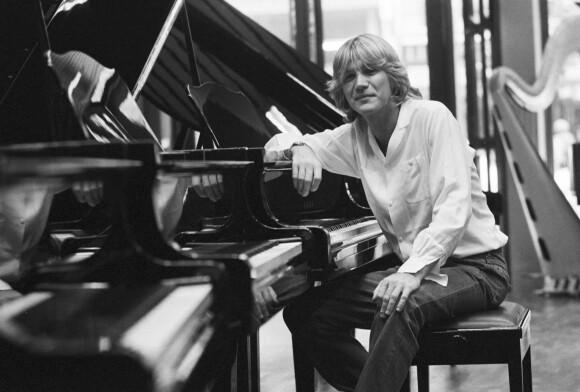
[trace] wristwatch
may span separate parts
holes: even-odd
[[[283,157],[288,160],[292,160],[293,155],[292,150],[292,148],[298,146],[302,146],[307,145],[303,142],[294,142],[289,148],[284,150],[283,153]]]

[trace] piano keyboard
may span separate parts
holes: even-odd
[[[346,247],[369,238],[379,236],[383,233],[375,219],[364,218],[345,222],[344,223],[327,228],[329,232],[331,243],[331,248],[333,252],[338,248]]]
[[[329,279],[337,276],[347,271],[359,268],[372,262],[382,257],[391,252],[390,246],[375,218],[367,217],[339,222],[338,224],[336,220],[308,220],[303,222],[308,225],[322,227],[328,235],[330,256],[329,264],[330,268],[324,278]],[[320,281],[316,278],[315,285],[319,285]]]

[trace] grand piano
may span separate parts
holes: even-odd
[[[10,149],[4,147],[0,155],[0,196],[19,195],[30,198],[52,192],[75,181],[96,180],[105,182],[104,198],[118,209],[110,238],[100,251],[82,260],[54,265],[47,261],[38,266],[36,277],[48,274],[55,275],[54,279],[45,279],[43,288],[24,278],[12,284],[26,293],[0,307],[0,348],[5,355],[0,359],[0,386],[7,391],[125,390],[204,391],[221,382],[230,370],[223,358],[235,348],[236,337],[241,325],[239,312],[250,307],[240,303],[241,293],[232,294],[230,278],[221,264],[210,261],[192,260],[180,255],[175,259],[157,257],[138,243],[146,241],[161,242],[156,224],[147,227],[147,220],[151,221],[153,210],[147,211],[145,202],[139,203],[143,208],[140,215],[147,217],[137,225],[127,204],[133,196],[143,195],[147,187],[151,187],[152,169],[144,158],[154,151],[152,144],[107,144],[74,142],[54,144],[20,144]],[[131,236],[132,229],[141,231],[140,235]],[[106,158],[102,156],[122,157],[131,159]],[[141,183],[144,189],[135,191]]]
[[[175,122],[173,144],[166,149],[179,150],[195,147],[190,141],[197,135],[197,146],[217,149],[262,147],[272,135],[281,132],[267,116],[274,110],[281,114],[300,131],[311,133],[340,125],[343,121],[341,113],[331,104],[325,91],[325,84],[329,75],[224,1],[196,0],[174,0],[143,2],[134,7],[130,2],[98,1],[46,1],[42,1],[52,51],[58,54],[73,50],[87,54],[106,67],[114,69],[127,84],[133,96],[142,99],[173,118]],[[0,143],[81,139],[86,137],[71,113],[64,91],[59,87],[42,54],[42,42],[37,39],[39,29],[30,24],[18,45],[25,44],[25,51],[15,49],[10,61],[3,64],[2,73],[10,76],[3,79],[0,106],[0,126],[8,131],[0,134]],[[272,194],[267,201],[279,224],[305,226],[324,230],[328,236],[337,226],[344,229],[346,220],[370,215],[360,184],[354,179],[328,179],[331,184],[310,199],[284,198],[290,192],[275,192],[285,180],[269,181],[273,186],[265,189],[265,194]],[[235,102],[243,100],[252,107],[253,116],[249,122],[235,105],[225,105],[222,97],[227,90],[238,93]],[[192,192],[194,210],[183,214],[185,229],[195,224],[200,205],[207,204],[206,200],[196,199]],[[7,3],[8,11],[35,14],[34,1],[22,3]],[[216,98],[200,102],[192,97],[192,93],[205,88],[221,91]],[[320,253],[328,260],[333,244],[326,243]],[[375,225],[370,231],[379,242],[383,240]],[[346,270],[373,260],[366,260],[347,265]],[[352,200],[356,212],[353,217],[352,208],[343,206]],[[339,242],[350,235],[342,231]],[[377,243],[379,250],[385,247],[385,243]],[[358,228],[354,228],[354,237],[358,236]],[[335,195],[344,195],[337,201]]]
[[[343,118],[330,103],[323,87],[329,75],[224,1],[193,0],[185,2],[197,68],[193,70],[189,55],[187,29],[179,11],[183,1],[173,0],[135,2],[42,0],[52,50],[57,53],[75,50],[85,53],[107,67],[114,68],[128,85],[135,97],[141,96],[176,120],[186,130],[200,130],[199,119],[185,92],[186,83],[216,82],[233,91],[243,92],[260,113],[266,113],[273,105],[303,132],[316,132],[341,123]],[[35,1],[8,1],[1,4],[3,28],[11,32],[0,67],[0,118],[2,129],[11,130],[0,135],[0,143],[83,139],[82,135],[72,118],[64,94],[53,81],[42,53],[35,14]],[[254,135],[250,129],[239,130],[228,135],[221,135],[220,147],[238,147],[243,130],[244,146],[262,146],[273,135],[280,131],[264,118],[268,134]]]
[[[227,149],[261,148],[270,137],[282,131],[268,119],[267,113],[280,113],[302,132],[313,133],[342,124],[342,115],[330,102],[324,88],[329,75],[225,2],[212,0],[115,1],[65,1],[43,0],[42,4],[51,48],[57,54],[73,50],[85,53],[118,73],[127,84],[135,98],[169,115],[175,125],[173,137],[167,150],[185,150],[199,147],[218,150],[219,159],[232,159]],[[47,45],[38,39],[39,27],[29,15],[36,13],[34,1],[23,2],[9,1],[1,5],[0,14],[12,16],[4,26],[18,33],[0,70],[0,103],[0,144],[84,139],[86,135],[74,117],[66,96],[47,67],[43,52]],[[303,239],[314,230],[323,241],[305,243],[303,248],[318,247],[317,257],[310,257],[318,272],[336,271],[326,266],[338,252],[333,252],[332,231],[339,230],[339,243],[350,236],[343,230],[351,218],[362,218],[366,226],[370,214],[357,182],[353,179],[333,178],[325,191],[304,201],[283,200],[281,191],[267,198],[268,214],[258,213],[260,222],[270,227],[301,231]],[[218,101],[208,101],[213,107],[197,103],[188,92],[199,91],[209,83],[215,83],[219,91],[241,92],[258,117],[248,124],[236,110],[229,111]],[[194,209],[183,216],[183,229],[190,234],[204,217],[196,215],[208,202],[190,193]],[[385,245],[375,227],[372,242],[371,257],[360,262],[365,268],[382,258]],[[274,168],[270,176],[288,180],[289,174]],[[210,109],[220,108],[221,117],[212,121]],[[334,197],[325,196],[342,194],[338,208]],[[357,263],[348,265],[346,269],[359,268]],[[325,279],[320,273],[314,280],[319,282]],[[354,208],[344,206],[354,201]],[[296,204],[288,211],[285,206]]]

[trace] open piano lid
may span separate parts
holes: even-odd
[[[334,106],[325,90],[326,82],[331,78],[326,72],[223,0],[185,0],[193,39],[196,48],[195,53],[200,82],[216,82],[233,91],[240,91],[252,102],[259,112],[264,113],[274,105],[295,125],[303,132],[314,133],[343,124],[342,115]],[[183,81],[191,79],[185,50],[186,46],[181,24],[176,24],[168,38],[162,52],[143,92],[145,96],[159,107],[176,117],[175,111],[179,110],[181,115],[192,111],[178,109],[180,104],[189,109],[188,102],[167,100],[176,96],[159,96],[166,90],[180,93],[183,88]],[[184,118],[189,124],[193,119]],[[271,134],[278,133],[277,129]]]
[[[135,96],[138,91],[137,87],[144,83],[182,6],[183,0],[146,0],[140,1],[90,0],[41,0],[52,50],[56,53],[75,51],[85,53],[107,68],[113,69],[120,75]],[[0,63],[0,144],[85,139],[64,95],[47,66],[40,43],[36,17],[35,1],[7,1],[0,5],[3,27],[10,32],[11,42],[3,47],[6,52],[2,54],[3,59]]]
[[[185,85],[192,82],[192,72],[184,25],[177,12],[184,0],[76,0],[42,0],[52,50],[56,53],[75,51],[83,52],[104,66],[116,70],[136,98],[142,93],[147,100],[186,127],[198,129],[199,119],[185,91]],[[342,116],[331,103],[324,89],[329,76],[323,70],[222,0],[188,0],[184,3],[187,9],[201,83],[216,82],[233,91],[241,91],[262,114],[275,105],[293,125],[305,132],[313,133],[342,124]],[[0,144],[80,139],[84,138],[61,90],[50,73],[38,44],[37,29],[32,17],[34,1],[8,0],[0,4],[1,25],[12,39],[4,45],[0,69]],[[264,117],[269,134],[260,136],[264,141],[279,131]]]

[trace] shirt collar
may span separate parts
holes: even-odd
[[[401,104],[398,119],[397,118],[396,130],[402,130],[406,128],[407,128],[408,124],[409,124],[412,111],[410,107],[410,103],[412,99],[407,99]]]
[[[400,110],[396,125],[394,130],[401,130],[407,127],[410,121],[411,116],[412,112],[410,105],[412,98],[409,98],[403,102],[400,106]],[[359,116],[354,120],[354,125],[360,129],[366,132],[367,128],[367,124],[361,116]]]

